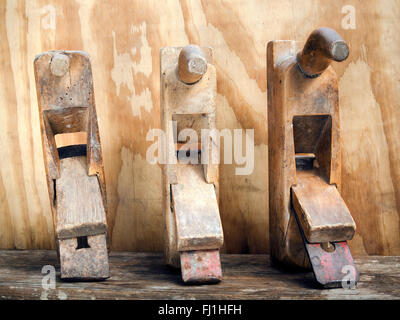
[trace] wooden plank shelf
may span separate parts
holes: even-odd
[[[400,256],[363,256],[355,257],[355,262],[360,272],[360,281],[356,289],[319,289],[315,284],[312,273],[287,272],[271,267],[268,255],[222,255],[223,281],[215,285],[187,286],[182,283],[180,272],[165,266],[162,253],[111,252],[110,259],[111,277],[103,282],[63,282],[59,280],[59,268],[55,250],[0,250],[0,299],[189,299],[400,299]],[[56,267],[56,288],[44,290],[42,286],[43,275],[41,271],[44,265],[52,265]]]

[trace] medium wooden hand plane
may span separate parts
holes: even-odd
[[[269,153],[269,189],[271,258],[273,262],[290,266],[307,268],[311,265],[317,281],[325,287],[341,287],[343,279],[358,281],[359,276],[354,264],[347,242],[355,233],[356,225],[348,209],[339,192],[341,184],[341,165],[339,112],[337,75],[330,65],[331,61],[343,61],[348,57],[349,49],[346,43],[333,29],[321,28],[312,32],[305,44],[293,41],[273,41],[268,43],[267,50]]]
[[[34,62],[35,75],[40,118],[42,142],[47,180],[57,247],[61,268],[61,279],[68,280],[101,280],[109,277],[108,251],[107,245],[106,202],[106,192],[99,133],[94,98],[91,67],[88,55],[84,52],[64,51],[50,51],[36,56]],[[87,132],[87,144],[67,146],[57,148],[55,136],[62,133]]]
[[[222,278],[219,250],[223,243],[223,234],[218,205],[218,166],[213,159],[218,151],[215,147],[212,131],[215,127],[216,70],[212,63],[212,52],[210,48],[201,48],[192,44],[183,48],[179,47],[166,47],[161,49],[161,114],[162,126],[166,136],[164,153],[166,157],[163,169],[165,232],[165,252],[167,264],[181,269],[183,282],[188,283],[212,283],[219,282]],[[211,134],[203,134],[206,129],[210,130]]]

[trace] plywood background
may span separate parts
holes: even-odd
[[[163,46],[183,46],[190,43],[213,47],[218,81],[218,128],[255,128],[255,170],[250,176],[234,176],[235,165],[221,165],[220,208],[225,235],[225,248],[228,253],[268,252],[268,185],[266,95],[266,42],[276,39],[305,40],[311,31],[320,26],[334,27],[350,45],[351,55],[345,62],[334,66],[340,78],[340,91],[343,162],[342,168],[343,196],[357,223],[357,235],[351,243],[353,253],[395,255],[400,254],[400,113],[400,2],[393,0],[374,1],[260,0],[202,1],[198,0],[142,1],[85,1],[0,0],[0,248],[54,248],[52,224],[45,179],[33,69],[34,55],[47,50],[85,50],[91,55],[95,94],[106,176],[109,208],[108,220],[112,233],[112,248],[116,250],[157,251],[162,250],[161,167],[146,162],[146,151],[151,142],[146,142],[145,137],[149,128],[160,128],[159,91],[159,48]],[[355,7],[356,29],[342,29],[342,8],[345,4]]]

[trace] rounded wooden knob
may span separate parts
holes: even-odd
[[[69,69],[69,57],[66,55],[62,53],[56,53],[51,60],[50,65],[50,69],[52,74],[59,77],[63,76]]]
[[[347,44],[335,30],[326,27],[322,27],[312,32],[307,41],[302,51],[298,54],[297,61],[301,71],[307,76],[312,77],[318,76],[320,74],[329,66],[332,60],[340,62],[345,60],[349,54],[349,48]]]
[[[200,80],[207,70],[207,61],[204,53],[199,46],[195,45],[188,45],[182,49],[179,55],[178,62],[178,73],[180,78],[184,83],[191,84],[196,82]]]

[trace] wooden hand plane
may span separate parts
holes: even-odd
[[[100,142],[93,90],[91,67],[88,55],[84,52],[64,51],[51,51],[35,56],[34,65],[40,120],[43,152],[57,248],[61,269],[61,279],[68,280],[101,280],[109,277],[108,251],[107,245],[106,202],[106,190]],[[87,135],[86,144],[66,146],[57,148],[55,135],[83,132]]]
[[[344,278],[357,282],[359,276],[354,264],[347,242],[355,233],[356,225],[345,203],[340,195],[341,177],[340,128],[337,75],[330,65],[331,61],[343,61],[348,57],[349,49],[346,43],[334,30],[327,28],[320,28],[312,32],[305,44],[293,41],[273,41],[268,43],[267,54],[269,153],[270,249],[273,263],[295,267],[312,268],[317,281],[325,287],[336,287],[341,285]]]
[[[162,127],[166,136],[164,153],[166,157],[163,167],[163,197],[165,224],[165,252],[167,264],[181,269],[183,282],[188,283],[212,283],[219,282],[222,278],[219,250],[223,243],[223,234],[218,205],[218,164],[214,164],[212,158],[217,151],[213,142],[213,134],[202,135],[203,130],[215,130],[216,70],[212,63],[212,52],[210,48],[201,48],[192,44],[183,48],[179,47],[166,47],[161,49],[161,113]]]

